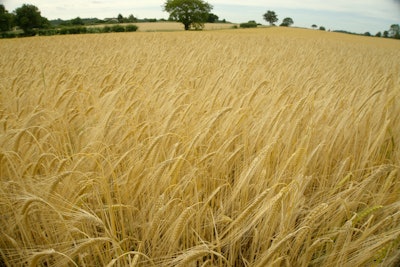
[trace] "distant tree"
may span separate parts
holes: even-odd
[[[128,21],[129,22],[137,22],[137,18],[135,17],[131,14],[130,16],[129,14]]]
[[[288,17],[287,17],[285,18],[284,18],[280,26],[283,26],[288,27],[292,25],[293,23],[294,25],[294,22],[292,18]]]
[[[383,37],[386,38],[390,37],[389,36],[389,32],[388,31],[384,31],[383,33]]]
[[[389,36],[392,38],[400,39],[400,28],[399,24],[392,24],[389,31]]]
[[[324,26],[321,26],[320,25],[319,30],[324,31],[326,30]]]
[[[48,25],[48,21],[47,19],[42,17],[40,12],[38,8],[36,6],[28,4],[24,4],[23,6],[16,9],[15,12],[15,21],[17,26],[18,26],[24,31],[25,35],[30,35],[34,34],[34,28],[43,28],[47,26]]]
[[[10,31],[13,25],[13,14],[9,13],[5,8],[5,6],[1,4],[0,7],[0,32]]]
[[[318,26],[315,24],[314,23],[311,27],[314,29],[317,29]]]
[[[377,37],[381,37],[382,35],[382,33],[380,31],[376,33],[375,36]]]
[[[79,17],[75,17],[77,18],[72,19],[70,22],[72,25],[84,25],[84,21]]]
[[[371,33],[370,32],[366,32],[365,31],[364,36],[371,36]]]
[[[216,15],[212,13],[209,13],[208,15],[207,22],[212,23],[216,23],[214,22],[218,21],[219,17]]]
[[[264,20],[265,20],[271,24],[269,25],[274,25],[274,23],[278,21],[278,18],[275,12],[273,11],[268,10],[263,16]]]
[[[200,29],[204,27],[204,22],[206,22],[213,7],[208,3],[202,0],[167,0],[162,9],[170,14],[170,19],[175,20],[184,24],[185,30],[189,30],[191,27],[195,27],[196,29]]]
[[[123,23],[124,19],[123,15],[122,14],[118,14],[118,15],[117,19],[119,23]]]

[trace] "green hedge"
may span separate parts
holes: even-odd
[[[250,21],[246,23],[241,23],[240,26],[242,28],[255,28],[257,27],[257,23],[255,22]]]
[[[89,27],[79,26],[63,27],[55,29],[56,28],[48,29],[43,29],[32,31],[32,36],[34,35],[47,36],[56,35],[79,34],[99,33],[122,32],[134,32],[138,30],[138,26],[131,24],[125,26],[117,24],[118,25],[99,27]],[[28,35],[11,32],[6,33],[0,33],[0,38],[11,38],[27,36]]]
[[[120,25],[115,25],[111,27],[111,31],[114,32],[125,32],[125,27],[124,27]]]
[[[131,24],[129,26],[128,24],[125,28],[125,31],[128,32],[134,32],[138,30],[138,26]]]

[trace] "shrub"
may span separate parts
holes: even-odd
[[[257,23],[254,21],[250,21],[246,23],[241,23],[240,26],[242,28],[255,28],[257,27]]]
[[[86,29],[85,27],[81,27],[77,26],[79,27],[70,27],[68,30],[69,34],[77,34],[84,33],[84,29]]]
[[[58,31],[58,33],[62,35],[69,34],[69,32],[68,28],[62,27],[64,28],[60,28]]]
[[[1,33],[0,37],[3,38],[15,38],[19,35],[17,33],[13,32],[5,32]]]
[[[49,36],[58,34],[59,31],[56,29],[42,29],[38,31],[38,34],[41,36]]]
[[[80,35],[81,34],[83,34],[87,33],[87,28],[85,27],[78,27]]]
[[[114,25],[111,29],[112,32],[125,32],[125,27],[124,27],[120,25]]]
[[[125,28],[125,31],[128,32],[134,32],[138,30],[138,26],[131,24],[129,26],[128,24]]]
[[[112,32],[111,31],[111,27],[109,26],[105,26],[103,27],[101,32],[106,33]]]
[[[97,27],[90,27],[88,28],[87,29],[87,33],[101,33],[103,32],[103,28]]]

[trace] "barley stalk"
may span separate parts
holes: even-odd
[[[0,262],[7,266],[30,264],[99,266],[145,265],[166,266],[254,266],[258,264],[305,266],[355,266],[372,264],[395,265],[397,256],[400,208],[399,200],[400,86],[398,75],[400,56],[398,43],[386,38],[371,38],[288,27],[191,32],[145,32],[173,25],[173,29],[182,29],[178,22],[142,23],[138,33],[75,35],[0,40],[0,229]]]

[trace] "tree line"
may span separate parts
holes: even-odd
[[[38,34],[48,35],[57,34],[80,33],[99,32],[122,31],[136,31],[138,27],[134,25],[126,26],[115,26],[111,27],[107,26],[99,29],[91,29],[82,27],[83,25],[92,24],[125,23],[132,23],[144,21],[149,22],[154,22],[158,19],[145,19],[140,21],[132,15],[125,17],[120,14],[116,18],[101,20],[96,18],[92,19],[82,19],[79,17],[66,21],[60,19],[51,21],[41,15],[40,11],[36,6],[28,4],[23,5],[11,13],[6,10],[4,5],[0,4],[0,33],[2,37],[8,37],[14,34],[9,32],[15,27],[19,27],[23,32],[20,36],[30,36]],[[218,16],[212,13],[213,6],[203,0],[166,0],[163,6],[163,10],[169,13],[168,21],[176,21],[183,24],[185,30],[195,29],[196,30],[203,29],[205,22],[226,22],[225,19],[220,21]],[[399,24],[393,24],[388,31],[379,32],[374,36],[400,39],[400,29]],[[273,10],[269,10],[263,15],[263,19],[268,22],[271,26],[276,26],[275,23],[279,21],[277,14]],[[293,18],[285,17],[279,26],[283,26],[288,27],[294,24]],[[240,24],[240,27],[245,28],[257,27],[258,24],[253,20]],[[319,30],[325,30],[325,27],[320,25]],[[367,36],[373,36],[368,32],[363,34]],[[311,28],[317,28],[317,25],[313,24]],[[350,33],[346,31],[339,31],[341,32]],[[69,29],[64,28],[69,26]]]
[[[125,23],[138,22],[138,20],[132,15],[126,18],[119,14],[117,18],[107,20],[100,20],[96,18],[86,19],[82,19],[79,17],[69,20],[63,20],[59,19],[50,21],[41,15],[39,8],[30,4],[24,4],[20,7],[14,10],[12,13],[8,12],[3,4],[0,4],[0,37],[18,37],[38,35],[74,34],[93,33],[122,32],[130,32],[135,31],[139,28],[134,24],[125,25],[121,25],[117,23]],[[89,25],[94,25],[96,24],[117,24],[103,27],[83,27]],[[15,28],[18,28],[23,32],[15,31]]]
[[[103,19],[93,18],[83,18],[78,17],[68,20],[55,19],[57,20],[49,20],[41,15],[39,8],[30,4],[24,4],[10,13],[3,4],[0,4],[0,37],[32,36],[37,34],[42,35],[65,34],[88,33],[110,32],[117,31],[135,31],[138,27],[134,25],[128,25],[126,26],[118,25],[99,27],[92,27],[88,28],[83,26],[89,25],[133,23],[140,22],[149,22],[166,21],[165,19],[147,18],[139,19],[132,15],[125,17],[121,14],[114,18],[107,18]],[[194,17],[192,13],[190,19],[194,19],[187,25],[194,26],[198,29],[202,28],[203,22],[213,23],[217,22],[226,23],[226,19],[220,20],[218,16],[210,12],[203,14],[203,12],[194,13]],[[177,21],[178,17],[171,14],[168,21]],[[22,32],[15,31],[16,28],[20,29]],[[195,9],[195,4],[191,6]]]

